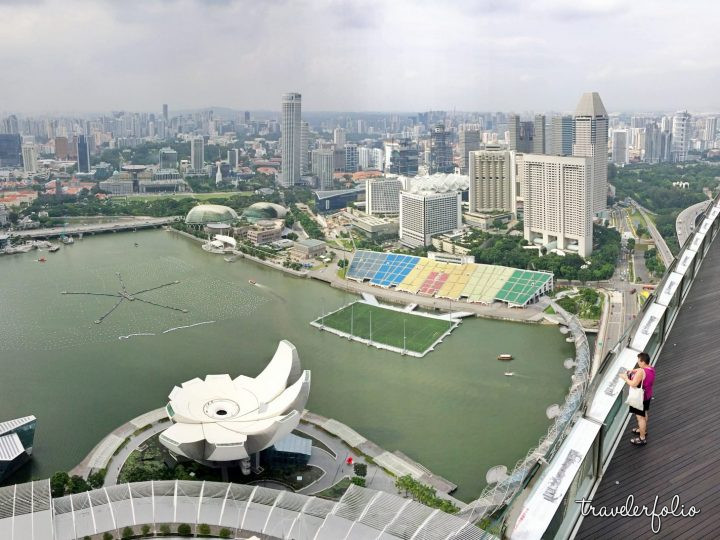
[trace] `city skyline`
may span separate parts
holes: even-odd
[[[6,70],[6,84],[0,92],[0,101],[5,112],[88,112],[121,109],[156,111],[169,102],[171,111],[217,106],[248,110],[277,110],[277,96],[292,90],[303,94],[305,111],[413,111],[417,110],[510,111],[571,111],[578,93],[599,91],[611,111],[669,111],[683,109],[699,112],[720,109],[712,91],[720,77],[712,52],[718,43],[712,26],[718,6],[697,0],[693,6],[662,3],[587,2],[581,5],[563,0],[548,0],[528,6],[487,2],[445,5],[398,3],[266,3],[193,1],[128,3],[78,2],[1,2],[0,15],[9,22],[0,59],[14,70]],[[171,28],[192,28],[191,39],[157,39]],[[48,107],[39,75],[52,83],[56,100]],[[695,29],[681,41],[667,39],[678,25]]]

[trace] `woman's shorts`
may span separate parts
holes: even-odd
[[[641,416],[645,416],[646,412],[649,411],[651,399],[648,399],[643,401],[643,410],[640,410],[633,407],[629,407],[629,413]]]

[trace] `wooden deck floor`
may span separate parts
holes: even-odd
[[[693,517],[664,517],[659,535],[651,532],[650,517],[585,517],[576,539],[675,538],[720,538],[720,240],[716,238],[689,293],[656,364],[657,374],[649,418],[648,443],[645,447],[635,447],[629,443],[631,429],[635,427],[634,417],[630,422],[594,498],[593,505],[610,507],[623,506],[628,496],[633,494],[635,504],[652,506],[656,495],[658,513],[677,494],[687,510],[692,504],[701,512]]]

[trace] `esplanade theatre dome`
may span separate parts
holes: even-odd
[[[202,204],[192,208],[188,213],[185,219],[185,223],[191,225],[204,225],[210,223],[231,223],[238,219],[238,215],[235,210],[227,206],[206,204]]]
[[[281,205],[268,202],[259,202],[251,205],[243,211],[242,217],[252,223],[254,223],[260,220],[277,219],[284,219],[287,213],[287,209]]]

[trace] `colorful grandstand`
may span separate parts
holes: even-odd
[[[515,269],[501,266],[478,264],[457,264],[435,261],[427,258],[408,255],[367,251],[356,251],[347,273],[347,278],[359,281],[369,281],[373,285],[421,295],[486,304],[501,301],[513,307],[522,307],[532,302],[553,289],[553,273]]]

